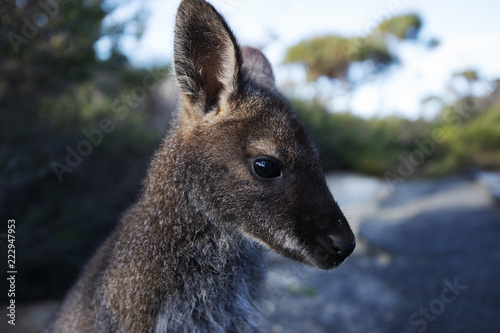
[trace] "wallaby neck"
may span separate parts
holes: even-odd
[[[258,299],[263,282],[266,263],[262,247],[247,239],[232,226],[227,226],[212,220],[190,202],[189,195],[189,180],[183,167],[176,164],[176,154],[162,153],[176,149],[176,143],[167,139],[152,163],[146,182],[146,187],[140,200],[129,216],[127,223],[141,224],[140,228],[135,227],[136,237],[142,237],[151,243],[145,255],[153,257],[157,267],[151,269],[159,271],[168,285],[162,286],[162,303],[157,316],[156,325],[158,332],[171,331],[195,332],[202,331],[224,331],[237,330],[238,325],[243,324],[252,327],[256,325],[251,319],[256,307],[253,301]],[[135,216],[137,211],[141,215],[147,212],[147,216]]]

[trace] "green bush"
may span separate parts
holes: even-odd
[[[350,170],[382,177],[388,172],[398,174],[398,167],[412,156],[422,155],[411,175],[437,176],[466,171],[470,166],[486,169],[500,170],[500,106],[495,103],[484,110],[478,107],[481,103],[479,99],[472,103],[466,97],[443,109],[435,121],[409,120],[393,116],[389,117],[367,119],[348,113],[329,112],[323,105],[314,101],[293,100],[293,106],[302,118],[320,149],[325,170]],[[422,142],[427,142],[433,149],[422,148]],[[467,106],[474,105],[475,109]]]
[[[455,106],[450,107],[443,111],[442,121],[435,127],[444,133],[444,143],[448,148],[444,157],[444,164],[439,170],[440,174],[465,170],[467,167],[472,166],[484,169],[500,170],[500,105],[496,105],[485,110],[471,110],[467,113],[459,112],[458,108],[463,104],[459,101]]]
[[[302,118],[311,133],[321,152],[324,168],[328,171],[336,169],[345,170],[351,170],[363,173],[381,176],[387,171],[396,168],[400,162],[398,158],[413,149],[417,138],[428,136],[430,132],[430,128],[427,123],[421,120],[417,121],[411,121],[395,117],[366,119],[349,113],[331,113],[323,106],[317,103],[300,100],[293,100],[293,106]]]
[[[13,218],[17,220],[17,261],[22,273],[18,275],[18,283],[29,287],[20,288],[16,298],[21,301],[28,298],[61,297],[75,278],[83,263],[114,226],[123,212],[136,199],[149,159],[161,140],[163,131],[157,130],[158,126],[151,126],[150,115],[146,112],[147,98],[128,110],[127,116],[122,118],[112,106],[118,95],[126,94],[138,84],[117,79],[112,92],[103,93],[107,89],[97,82],[87,81],[69,87],[58,96],[43,96],[37,101],[20,101],[21,111],[5,105],[0,106],[0,140],[6,143],[0,150],[0,216],[2,220]],[[90,142],[91,152],[75,166],[67,164],[68,147],[76,152],[81,141]],[[109,119],[113,131],[94,136],[95,145],[83,133],[84,129],[89,133],[98,129],[103,119]],[[139,75],[136,83],[141,84],[143,76]],[[54,167],[55,163],[59,163],[60,169]]]

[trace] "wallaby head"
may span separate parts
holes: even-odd
[[[174,57],[175,71],[181,94],[180,112],[172,133],[179,147],[175,152],[182,161],[182,176],[187,184],[189,203],[218,226],[235,230],[283,255],[301,262],[324,269],[329,269],[338,265],[352,252],[355,246],[354,236],[347,221],[329,190],[322,172],[317,151],[303,125],[283,96],[276,89],[270,64],[261,52],[252,48],[240,47],[224,19],[211,5],[201,0],[183,0],[179,7],[175,27]]]

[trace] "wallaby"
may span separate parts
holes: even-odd
[[[70,291],[46,332],[254,332],[258,330],[256,316],[266,269],[265,247],[297,261],[323,269],[331,269],[345,260],[355,247],[354,236],[342,212],[330,193],[320,166],[318,153],[303,125],[286,100],[276,89],[270,64],[260,51],[247,47],[241,48],[221,15],[209,4],[202,0],[183,0],[179,6],[175,23],[174,64],[180,95],[178,115],[151,163],[140,198],[125,214],[116,229],[86,266],[80,278]]]

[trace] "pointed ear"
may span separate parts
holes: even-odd
[[[275,80],[272,68],[270,63],[263,53],[259,50],[255,48],[247,46],[243,46],[241,50],[243,62],[242,68],[245,73],[249,79],[258,84],[262,86],[266,87],[270,89],[275,89]]]
[[[174,51],[174,61],[175,71],[181,94],[188,103],[193,111],[203,115],[211,111],[225,109],[230,95],[236,88],[242,60],[239,47],[234,36],[222,16],[209,4],[202,0],[183,0],[178,9],[175,26]]]

